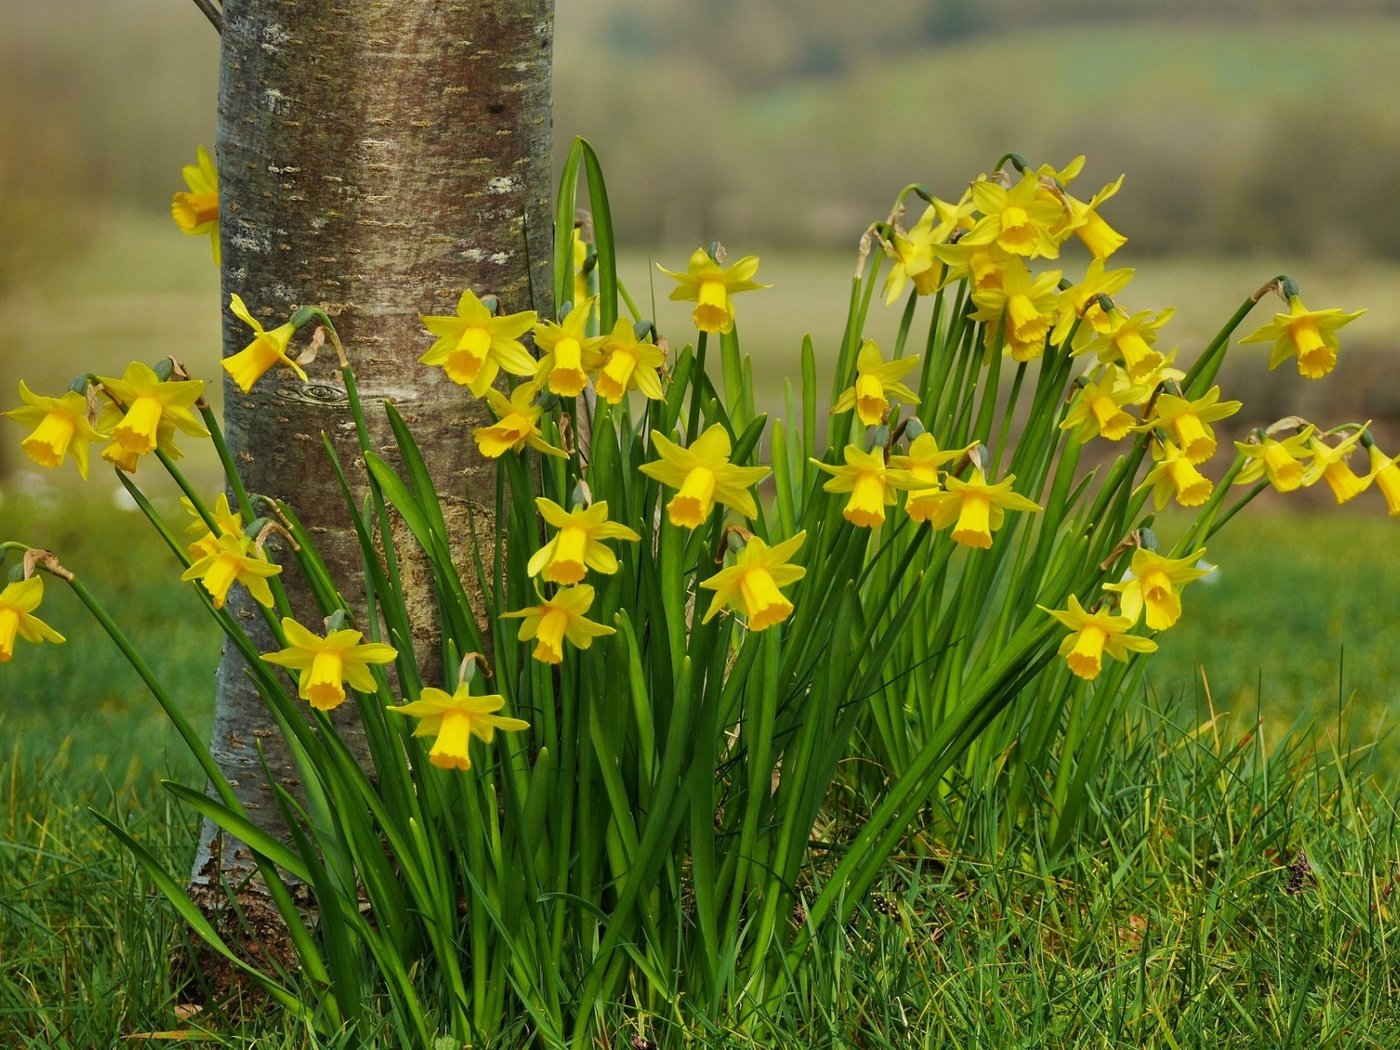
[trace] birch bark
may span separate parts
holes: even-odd
[[[495,478],[470,439],[471,427],[485,421],[483,408],[440,372],[416,363],[429,344],[418,314],[451,314],[463,288],[496,295],[509,312],[533,307],[549,317],[552,0],[225,0],[217,142],[221,185],[222,297],[237,293],[269,328],[283,321],[300,305],[317,302],[333,317],[352,361],[375,443],[387,456],[394,446],[378,403],[391,399],[414,429],[456,535],[466,535],[466,516],[490,514]],[[250,491],[288,500],[308,527],[347,598],[360,593],[359,551],[320,437],[327,433],[358,481],[364,477],[337,363],[324,351],[303,383],[286,369],[266,376],[247,396],[225,381],[226,436]],[[295,772],[236,652],[226,648],[218,672],[212,752],[253,817],[275,833],[282,829],[257,758],[260,746],[277,778],[294,784]],[[194,869],[195,884],[246,872],[252,863],[238,843],[219,839],[206,823]],[[291,564],[283,577],[300,620],[319,627],[314,606]],[[226,357],[248,344],[249,330],[224,310],[223,347]],[[432,644],[434,628],[427,593],[417,596],[420,643]],[[336,713],[343,735],[358,738],[352,704]],[[235,612],[251,630],[264,628],[245,596]]]

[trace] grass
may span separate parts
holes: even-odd
[[[1210,553],[1223,566],[1220,583],[1188,591],[1184,621],[1167,635],[1153,674],[1157,698],[1135,707],[1094,788],[1095,821],[1062,857],[1045,856],[1034,818],[994,857],[961,856],[916,838],[847,927],[827,931],[802,989],[744,1031],[696,1030],[680,1010],[648,1018],[616,1016],[609,1045],[624,1046],[636,1034],[670,1046],[686,1037],[711,1047],[803,1045],[822,1046],[1244,1046],[1390,1047],[1400,1042],[1400,944],[1396,937],[1400,851],[1393,739],[1375,740],[1394,692],[1393,637],[1400,583],[1375,572],[1375,555],[1392,523],[1371,517],[1256,515],[1235,522]],[[204,1012],[185,1022],[174,1013],[184,996],[171,969],[183,939],[174,919],[89,809],[115,815],[176,871],[192,854],[196,822],[158,789],[160,776],[193,783],[195,773],[119,656],[60,588],[53,587],[44,612],[70,638],[66,646],[24,647],[7,668],[1,725],[10,744],[0,794],[0,1045],[29,1048],[112,1046],[131,1034],[208,1028],[208,1046],[325,1047],[271,1014],[243,1023]],[[0,509],[4,533],[50,544],[110,602],[167,680],[186,683],[190,714],[207,726],[217,634],[194,614],[196,602],[157,543],[105,505],[67,499],[62,508],[10,495]],[[1334,640],[1346,641],[1340,729]],[[862,801],[834,801],[833,819],[858,821]],[[106,558],[103,535],[124,537],[124,558]],[[1192,682],[1197,659],[1209,667],[1210,694]]]

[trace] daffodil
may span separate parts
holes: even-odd
[[[1130,634],[1134,622],[1127,617],[1101,612],[1087,613],[1075,596],[1069,595],[1067,611],[1037,607],[1054,617],[1071,631],[1059,647],[1059,655],[1064,656],[1071,673],[1088,681],[1097,678],[1102,669],[1102,658],[1105,653],[1117,660],[1127,662],[1129,652],[1151,652],[1156,650],[1157,644],[1150,639]]]
[[[589,317],[594,304],[594,299],[586,299],[574,305],[561,323],[541,321],[535,327],[535,344],[546,352],[537,365],[535,379],[553,393],[563,397],[577,397],[587,387],[588,375],[599,363],[598,349],[608,337],[589,337],[586,333]]]
[[[854,384],[841,393],[831,409],[832,415],[854,409],[861,423],[867,426],[876,426],[885,419],[891,398],[897,398],[912,405],[918,403],[918,395],[899,379],[914,368],[919,360],[917,356],[885,362],[876,343],[872,340],[864,340],[857,357],[856,368],[857,372]]]
[[[637,389],[649,400],[663,400],[664,394],[659,373],[665,362],[665,352],[653,344],[639,339],[634,325],[626,319],[619,319],[610,335],[603,340],[598,350],[598,371],[595,377],[595,388],[600,396],[612,404],[619,404],[629,390]]]
[[[1118,179],[1106,185],[1086,203],[1065,192],[1063,198],[1068,211],[1064,223],[1053,232],[1057,234],[1074,233],[1098,262],[1109,257],[1126,243],[1127,238],[1109,225],[1098,212],[1101,205],[1118,192],[1125,176],[1120,175]]]
[[[222,536],[242,537],[244,525],[241,513],[231,509],[226,494],[221,491],[217,496],[211,515],[217,528],[217,533],[210,529],[189,497],[181,497],[181,503],[193,519],[186,531],[197,538],[187,546],[187,552],[192,560],[220,553],[222,549],[218,539]]]
[[[495,731],[512,732],[529,728],[529,723],[519,719],[495,714],[505,706],[505,699],[499,694],[470,695],[467,684],[463,681],[452,695],[434,687],[423,687],[418,700],[402,705],[388,707],[390,712],[420,719],[413,733],[414,737],[435,736],[435,741],[429,753],[429,761],[437,767],[467,770],[471,768],[469,748],[472,735],[489,744],[493,741]]]
[[[905,471],[887,466],[882,449],[868,452],[852,444],[844,448],[844,465],[829,465],[817,460],[811,460],[819,469],[834,476],[823,484],[824,491],[852,494],[843,509],[843,518],[860,527],[878,527],[885,522],[885,507],[896,503],[898,490],[910,488],[910,478]]]
[[[1177,589],[1209,573],[1213,568],[1198,568],[1197,564],[1205,552],[1204,547],[1183,558],[1171,559],[1144,548],[1138,548],[1133,554],[1128,577],[1118,583],[1104,584],[1104,590],[1118,592],[1121,614],[1135,624],[1145,606],[1147,627],[1153,630],[1165,630],[1175,624],[1181,615],[1181,600]]]
[[[171,207],[172,218],[184,234],[192,236],[209,235],[211,239],[213,259],[217,267],[220,263],[219,217],[220,219],[217,170],[211,157],[204,147],[198,146],[196,164],[184,166],[181,171],[189,192],[177,192],[173,195]]]
[[[1331,372],[1336,363],[1339,346],[1337,330],[1362,315],[1364,310],[1348,313],[1336,308],[1313,311],[1307,309],[1296,295],[1289,298],[1289,312],[1276,314],[1273,320],[1239,341],[1245,343],[1274,341],[1268,367],[1273,370],[1290,357],[1296,357],[1299,374],[1310,379],[1321,378]]]
[[[994,241],[983,244],[967,243],[965,238],[955,243],[938,245],[933,248],[934,256],[947,265],[947,271],[944,278],[945,283],[950,284],[965,280],[969,282],[974,291],[981,292],[1002,287],[1004,270],[1012,256],[1006,252]]]
[[[1366,430],[1362,426],[1334,446],[1329,446],[1314,433],[1309,439],[1309,449],[1312,455],[1312,463],[1304,474],[1303,485],[1308,486],[1319,480],[1326,481],[1333,494],[1337,504],[1341,504],[1362,493],[1368,488],[1372,479],[1370,474],[1359,476],[1352,471],[1347,461]]]
[[[563,584],[572,584],[580,582],[589,568],[604,574],[613,574],[619,569],[616,555],[602,542],[606,540],[639,541],[639,534],[627,526],[607,520],[608,502],[604,501],[569,511],[545,497],[537,497],[535,503],[546,524],[557,530],[556,534],[532,556],[527,566],[529,576],[541,575],[547,581]]]
[[[1061,430],[1075,430],[1077,441],[1084,442],[1098,436],[1110,441],[1122,440],[1138,424],[1138,420],[1125,410],[1125,406],[1138,404],[1150,397],[1151,390],[1140,383],[1135,383],[1124,370],[1114,363],[1104,367],[1099,376],[1086,382],[1074,400],[1060,425]]]
[[[747,518],[755,517],[759,511],[749,489],[769,475],[769,468],[760,466],[747,467],[729,463],[731,444],[727,429],[715,423],[688,447],[681,447],[656,431],[651,431],[651,444],[661,459],[643,464],[640,469],[643,474],[678,492],[667,505],[668,516],[674,525],[695,530],[707,521],[717,501]]]
[[[982,469],[974,467],[971,478],[965,481],[951,476],[946,479],[944,491],[927,495],[926,500],[931,504],[926,518],[935,530],[953,525],[952,538],[956,543],[973,548],[985,549],[992,547],[992,533],[1002,528],[1006,511],[1039,512],[1042,508],[1031,500],[1012,491],[1015,475],[1009,475],[997,484],[989,484]]]
[[[494,459],[509,451],[519,451],[528,445],[545,454],[563,457],[565,453],[544,440],[538,424],[544,410],[534,400],[540,389],[538,384],[531,382],[517,385],[508,398],[493,388],[486,389],[486,400],[498,419],[496,424],[474,429],[473,436],[482,455]]]
[[[915,522],[927,522],[938,502],[929,498],[942,490],[938,472],[944,465],[970,453],[976,443],[960,449],[940,450],[932,433],[924,432],[911,443],[907,455],[895,455],[890,458],[890,465],[907,473],[909,489],[905,507],[907,515]]]
[[[1309,424],[1300,432],[1289,438],[1278,440],[1267,434],[1246,442],[1236,442],[1235,447],[1247,459],[1235,479],[1236,485],[1251,484],[1265,476],[1276,490],[1282,493],[1294,491],[1304,483],[1306,463],[1311,455],[1309,441],[1315,429]]]
[[[235,293],[230,296],[230,310],[254,330],[254,340],[241,351],[222,360],[222,367],[244,393],[248,393],[256,381],[274,366],[281,364],[291,368],[304,383],[309,380],[301,366],[287,355],[287,348],[297,329],[289,321],[270,331],[265,330],[260,322],[253,317],[241,298]]]
[[[87,399],[72,389],[57,397],[33,394],[21,379],[19,383],[19,393],[24,406],[5,412],[7,416],[25,425],[32,425],[36,428],[21,441],[21,448],[32,461],[43,467],[54,468],[60,466],[70,453],[82,479],[88,478],[91,443],[104,438],[89,421]]]
[[[1146,475],[1141,487],[1152,486],[1154,503],[1157,509],[1161,510],[1173,496],[1181,506],[1192,507],[1204,504],[1213,491],[1213,483],[1201,474],[1187,456],[1169,440],[1161,444],[1159,461]]]
[[[1007,262],[1000,287],[973,291],[972,298],[978,309],[969,316],[986,324],[986,343],[991,348],[999,333],[1011,358],[1022,363],[1038,359],[1044,350],[1047,336],[1060,311],[1058,284],[1061,275],[1059,270],[1048,271],[1033,278],[1024,262],[1016,257]]]
[[[893,303],[903,291],[906,284],[912,282],[916,296],[931,295],[941,285],[942,269],[934,252],[935,246],[943,244],[956,229],[971,228],[973,205],[969,194],[958,204],[952,204],[935,198],[917,222],[906,232],[896,228],[882,245],[892,264],[884,286],[886,304]]]
[[[1215,386],[1199,399],[1193,400],[1169,394],[1160,394],[1153,405],[1153,415],[1143,426],[1148,427],[1163,426],[1172,440],[1189,461],[1198,465],[1207,461],[1214,455],[1217,445],[1213,430],[1208,424],[1228,417],[1239,411],[1242,403],[1236,400],[1219,402],[1220,388]]]
[[[360,692],[375,692],[376,682],[368,666],[388,664],[396,658],[397,652],[390,644],[362,642],[363,632],[351,629],[336,630],[323,637],[314,633],[290,617],[280,622],[289,646],[277,652],[262,655],[265,662],[300,671],[297,694],[318,710],[331,711],[345,701],[345,682]]]
[[[1382,494],[1386,502],[1389,516],[1400,516],[1400,465],[1396,465],[1400,457],[1386,457],[1376,446],[1372,445],[1368,448],[1371,466],[1370,475],[1376,487]]]
[[[115,442],[126,452],[140,456],[164,447],[162,437],[163,423],[197,437],[208,437],[208,431],[192,409],[203,393],[203,380],[169,381],[163,382],[150,367],[139,361],[132,361],[121,378],[99,377],[100,385],[125,408],[121,419],[111,430]]]
[[[700,331],[712,334],[722,334],[733,330],[734,313],[731,297],[737,293],[771,287],[752,280],[760,262],[757,256],[743,257],[728,267],[722,267],[703,249],[697,249],[690,258],[685,272],[674,272],[657,267],[680,283],[669,295],[671,301],[692,301],[697,303],[692,315],[695,326]]]
[[[212,598],[214,608],[223,608],[232,584],[241,583],[256,601],[269,608],[275,603],[267,579],[282,572],[282,566],[267,561],[246,536],[225,534],[217,538],[217,548],[194,561],[180,577],[184,582],[199,579]]]
[[[702,622],[709,622],[722,608],[731,607],[744,614],[750,631],[760,631],[786,620],[793,610],[793,605],[781,592],[781,588],[796,582],[806,574],[806,568],[789,563],[805,540],[805,531],[772,547],[756,536],[751,537],[736,557],[735,562],[701,583],[700,587],[716,592]]]
[[[1112,296],[1128,284],[1135,271],[1129,267],[1106,271],[1102,259],[1094,258],[1087,266],[1082,280],[1062,292],[1060,298],[1060,314],[1050,338],[1053,343],[1060,344],[1067,338],[1076,321],[1082,319],[1094,331],[1105,332],[1111,328],[1110,317],[1103,311],[1099,297],[1105,295]]]
[[[112,441],[100,452],[100,458],[128,474],[137,471],[141,458],[141,454],[124,449],[118,442]],[[174,443],[174,425],[162,422],[157,430],[157,447],[172,460],[182,458],[183,454]],[[98,424],[99,430],[104,429],[104,420],[108,418],[105,408]],[[109,420],[114,425],[120,418],[121,414],[118,410]]]
[[[537,314],[532,310],[496,317],[470,289],[460,295],[455,316],[420,315],[420,321],[429,332],[438,338],[419,360],[423,365],[442,366],[451,381],[467,387],[477,398],[483,396],[502,369],[515,376],[534,376],[538,364],[519,339],[536,324]]]
[[[978,179],[971,186],[973,202],[982,216],[960,242],[971,246],[995,242],[1004,252],[1024,258],[1044,257],[1053,258],[1058,255],[1058,243],[1050,231],[1063,217],[1066,207],[1058,201],[1040,199],[1041,184],[1038,175],[1028,174],[1015,186],[1009,189],[990,179]]]
[[[34,644],[45,642],[61,643],[65,640],[63,636],[33,614],[43,598],[43,582],[40,576],[35,575],[26,580],[9,583],[0,593],[0,664],[12,660],[16,636]]]
[[[1116,361],[1121,363],[1133,379],[1142,380],[1164,363],[1163,355],[1153,348],[1161,328],[1175,314],[1175,309],[1169,307],[1156,314],[1151,311],[1144,311],[1130,315],[1118,310],[1112,312],[1104,331],[1085,334],[1085,342],[1075,347],[1074,354],[1097,352],[1100,360],[1106,363]]]
[[[563,657],[563,645],[566,640],[580,650],[588,650],[594,638],[614,634],[615,629],[587,619],[585,615],[594,600],[595,590],[585,583],[561,588],[551,597],[538,605],[502,614],[504,618],[523,618],[518,636],[521,641],[538,640],[532,658],[548,664],[559,664]]]

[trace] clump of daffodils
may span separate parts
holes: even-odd
[[[1400,517],[1400,454],[1379,448],[1369,424],[1286,418],[1249,430],[1235,426],[1243,407],[1216,379],[1237,327],[1264,296],[1277,294],[1287,308],[1250,336],[1312,380],[1333,370],[1341,329],[1360,314],[1304,308],[1294,281],[1279,276],[1252,293],[1202,353],[1188,361],[1171,341],[1172,307],[1141,300],[1130,269],[1110,263],[1127,239],[1106,214],[1124,179],[1081,187],[1084,160],[1032,166],[1014,154],[945,198],[912,184],[862,239],[849,319],[825,365],[805,341],[798,389],[765,415],[740,345],[748,293],[761,291],[759,258],[700,247],[668,277],[673,300],[694,304],[686,331],[662,334],[621,286],[595,156],[586,170],[598,227],[572,221],[580,164],[592,150],[578,142],[564,167],[551,308],[502,287],[455,288],[416,307],[425,333],[411,354],[457,391],[472,440],[463,452],[494,468],[497,483],[436,492],[408,421],[388,405],[394,453],[372,438],[355,382],[356,353],[317,306],[280,312],[254,293],[227,303],[248,337],[222,361],[226,393],[257,400],[299,383],[343,383],[359,457],[345,478],[364,588],[345,594],[290,499],[248,493],[198,380],[172,360],[81,376],[63,392],[19,391],[20,448],[37,467],[92,473],[95,446],[167,540],[180,575],[207,604],[284,734],[305,790],[273,793],[294,830],[292,846],[260,839],[212,756],[187,732],[213,788],[198,803],[225,831],[252,843],[288,924],[306,929],[283,870],[330,898],[343,918],[325,937],[294,938],[319,986],[313,1023],[341,1031],[370,987],[393,999],[396,1015],[488,1040],[521,1015],[576,1043],[601,1003],[729,1002],[753,1016],[794,977],[818,930],[846,921],[918,814],[949,812],[964,785],[1005,784],[997,804],[1025,810],[1045,784],[1059,841],[1085,806],[1081,774],[1110,743],[1113,712],[1165,632],[1197,611],[1209,537],[1257,494],[1324,485],[1339,504],[1374,488]],[[89,589],[42,550],[0,537],[0,562],[20,554],[0,595],[0,664],[27,643],[64,640],[38,613],[46,573],[71,585],[184,731],[181,713]],[[183,231],[217,235],[217,173],[202,151],[171,211]],[[823,856],[815,879],[809,840],[835,790],[886,798]],[[128,474],[153,459],[179,484],[190,519],[184,544]],[[209,499],[180,474],[176,441],[212,441],[227,483]],[[905,311],[893,341],[864,334],[876,295]],[[538,973],[580,975],[579,1003],[566,1002]],[[259,979],[289,1009],[302,1002],[277,973]],[[365,730],[368,770],[340,735],[353,724]],[[1173,504],[1175,536],[1159,538],[1154,514]],[[957,819],[926,833],[960,835]]]

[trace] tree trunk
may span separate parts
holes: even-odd
[[[484,421],[484,408],[437,370],[416,363],[431,341],[417,315],[451,314],[463,288],[498,295],[505,311],[535,308],[550,316],[550,76],[553,0],[225,0],[217,146],[220,177],[224,354],[232,354],[250,342],[250,331],[225,309],[234,292],[269,329],[299,306],[317,302],[333,317],[352,362],[376,448],[394,447],[379,402],[391,399],[412,425],[456,535],[465,535],[467,515],[490,515],[495,479],[470,440],[471,427]],[[318,548],[351,603],[362,593],[358,546],[320,437],[327,433],[356,481],[365,478],[335,355],[322,352],[304,384],[284,368],[268,375],[247,396],[225,381],[226,436],[250,491],[287,500],[317,539]],[[282,782],[296,781],[274,721],[251,685],[239,654],[226,646],[219,669],[212,752],[253,818],[278,835],[284,831],[260,769],[259,747]],[[237,842],[219,841],[206,822],[193,876],[196,885],[248,872],[252,862]],[[319,615],[289,558],[283,578],[299,620],[318,630]],[[436,628],[427,592],[412,598],[422,642],[433,645]],[[237,588],[229,604],[257,639],[265,625]],[[335,712],[338,728],[351,743],[358,737],[353,703]]]

